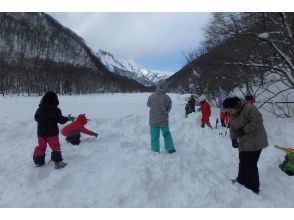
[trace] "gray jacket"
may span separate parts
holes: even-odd
[[[241,99],[241,105],[235,110],[237,110],[235,114],[231,114],[230,119],[230,135],[231,139],[238,139],[239,144],[238,151],[255,151],[260,150],[268,146],[267,134],[263,124],[263,119],[261,114],[255,106],[247,103],[244,99]],[[239,128],[243,128],[245,135],[240,137],[237,132]]]
[[[170,98],[166,93],[167,89],[167,86],[165,81],[160,81],[157,86],[156,92],[154,94],[150,95],[147,102],[147,106],[150,107],[149,118],[149,124],[150,126],[163,125],[167,125],[168,123],[168,115],[170,111],[172,106],[172,102]]]

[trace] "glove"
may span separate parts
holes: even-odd
[[[243,129],[244,128],[239,128],[237,131],[239,137],[241,137],[245,135],[246,134]]]
[[[198,107],[197,112],[201,112],[201,108],[199,108]]]
[[[97,138],[98,137],[98,133],[94,133],[93,136],[95,136]]]
[[[75,117],[71,116],[71,115],[70,113],[67,117],[69,121],[74,121],[75,119]]]
[[[231,139],[232,143],[232,145],[234,148],[238,148],[238,144],[237,139]]]

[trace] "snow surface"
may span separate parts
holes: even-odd
[[[78,146],[73,146],[65,142],[64,137],[60,136],[63,156],[68,166],[60,170],[55,170],[52,163],[40,168],[34,168],[32,157],[33,150],[37,142],[36,125],[33,116],[41,97],[0,97],[0,156],[0,207],[294,207],[293,200],[294,196],[293,177],[286,176],[277,166],[284,158],[284,153],[272,147],[276,143],[284,146],[293,147],[293,134],[294,126],[293,119],[276,119],[270,115],[264,115],[265,125],[268,133],[270,146],[263,151],[259,163],[261,186],[261,194],[257,195],[237,184],[232,184],[230,180],[236,177],[238,166],[238,153],[231,145],[229,137],[219,136],[216,130],[204,129],[199,128],[200,113],[190,114],[188,119],[184,119],[184,109],[187,95],[170,94],[173,101],[173,106],[170,116],[170,127],[177,151],[175,154],[168,154],[164,151],[160,154],[152,153],[150,149],[150,139],[148,121],[148,110],[146,103],[149,94],[113,94],[78,96],[60,96],[60,107],[64,115],[84,113],[92,120],[86,126],[100,134],[98,140],[92,137],[82,136],[82,143]],[[218,109],[214,109],[210,122],[214,122],[218,114]],[[49,160],[51,150],[48,147],[46,160]]]

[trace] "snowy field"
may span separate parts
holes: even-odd
[[[98,139],[82,135],[82,143],[78,146],[73,146],[65,142],[64,137],[60,136],[64,160],[68,162],[68,166],[60,170],[55,170],[52,163],[40,168],[34,168],[32,157],[33,150],[37,142],[37,125],[33,117],[41,97],[0,97],[0,156],[0,207],[294,207],[294,179],[281,172],[277,165],[284,159],[284,153],[273,148],[274,143],[293,148],[294,119],[277,119],[270,115],[263,115],[269,139],[270,146],[262,152],[259,164],[261,186],[260,196],[255,194],[237,184],[233,185],[230,180],[236,177],[238,166],[238,151],[232,147],[229,137],[219,136],[217,130],[204,129],[200,128],[200,113],[190,114],[188,119],[184,118],[185,95],[170,94],[173,102],[173,106],[170,116],[170,127],[177,151],[175,154],[168,154],[162,150],[161,154],[152,153],[150,149],[150,140],[148,120],[148,110],[146,103],[149,94],[120,94],[110,95],[68,96],[60,97],[60,107],[64,115],[85,113],[91,120],[86,127],[99,133]],[[211,120],[213,126],[218,113],[218,109],[213,109]],[[46,161],[49,161],[51,149],[47,148]]]

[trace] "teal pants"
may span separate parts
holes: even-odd
[[[169,130],[169,126],[167,125],[159,125],[157,126],[150,126],[151,142],[151,150],[155,152],[160,152],[160,129],[162,132],[162,134],[164,138],[165,148],[165,150],[169,150],[174,148],[173,140],[171,134]]]

